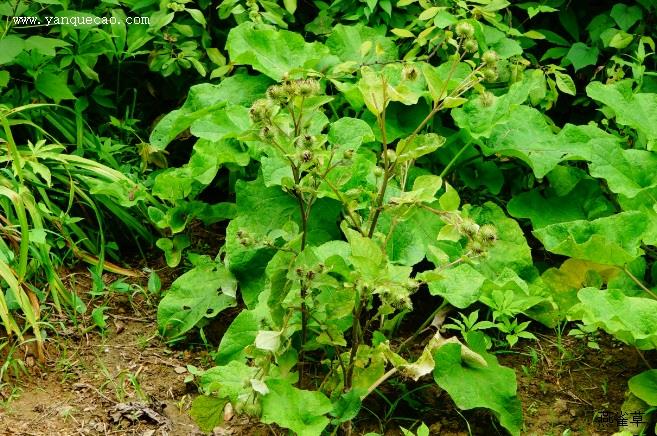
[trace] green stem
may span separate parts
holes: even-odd
[[[448,172],[460,157],[466,150],[470,145],[472,142],[471,140],[467,142],[466,142],[459,151],[450,161],[440,174],[439,177],[443,178]]]
[[[367,237],[372,238],[375,230],[378,219],[382,211],[382,207],[388,182],[394,171],[395,163],[389,161],[387,150],[388,150],[388,145],[386,129],[386,113],[385,111],[387,100],[386,92],[387,84],[383,78],[383,108],[380,115],[377,116],[377,120],[381,131],[383,150],[384,170],[383,179],[374,204],[374,208]]]
[[[360,318],[363,306],[363,298],[361,296],[352,316],[353,316],[352,323],[352,342],[347,371],[344,381],[344,391],[346,392],[350,390],[352,386],[354,366],[357,352],[360,342],[361,333],[360,330]]]
[[[6,115],[2,115],[2,123],[7,139],[7,146],[9,154],[11,157],[15,173],[19,180],[22,185],[23,183],[23,179],[21,157],[14,140],[8,120]]]
[[[627,266],[624,267],[624,272],[629,276],[632,281],[636,283],[639,287],[655,299],[657,299],[657,295],[651,290],[647,287],[634,275],[631,272]]]
[[[361,235],[365,236],[361,227],[360,221],[350,208],[348,206],[348,202],[344,198],[341,192],[333,185],[331,181],[327,179],[324,175],[320,174],[320,176],[324,182],[325,182],[338,198],[343,205],[345,209],[347,216],[351,219],[353,227],[361,233]]]
[[[415,332],[401,344],[397,352],[397,353],[401,353],[408,345],[411,342],[427,328],[433,321],[436,316],[440,311],[444,311],[449,304],[445,299],[439,307],[434,310],[431,314]]]
[[[392,376],[396,374],[399,370],[396,368],[392,368],[384,374],[371,385],[368,389],[366,393],[361,396],[361,401],[363,400],[372,393],[375,389]]]

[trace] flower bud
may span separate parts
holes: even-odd
[[[383,176],[384,172],[382,168],[378,167],[374,167],[376,168],[373,170],[375,177],[379,178],[379,177]]]
[[[478,44],[476,40],[472,39],[467,39],[464,44],[464,48],[467,52],[472,53],[474,53],[478,51]]]
[[[298,81],[286,81],[282,86],[284,90],[288,97],[289,98],[291,98],[295,96],[300,94],[300,87]]]
[[[270,119],[274,112],[274,105],[270,100],[266,99],[259,99],[254,102],[250,109],[249,113],[251,120],[255,123],[260,123],[266,121]]]
[[[499,58],[496,52],[491,50],[487,50],[489,51],[484,52],[482,56],[482,60],[485,64],[489,66],[493,66],[498,62]]]
[[[301,80],[298,81],[299,95],[304,97],[308,97],[313,96],[319,94],[321,90],[320,85],[318,80],[310,78]]]
[[[465,218],[461,224],[460,225],[460,229],[463,234],[470,238],[472,238],[479,230],[479,225],[477,225],[475,221],[470,218]]]
[[[418,75],[418,72],[414,65],[405,64],[402,70],[402,76],[403,80],[413,81],[417,79]]]
[[[315,144],[316,140],[315,136],[306,134],[300,136],[295,139],[295,145],[299,148],[303,148],[307,149],[312,148]]]
[[[486,249],[483,244],[479,241],[475,240],[469,242],[466,248],[466,250],[470,251],[473,255],[479,255],[483,254],[486,250]]]
[[[492,224],[484,224],[479,230],[478,234],[480,237],[482,242],[486,244],[491,245],[495,243],[498,237],[497,230]]]
[[[261,139],[265,142],[268,142],[274,139],[274,132],[272,128],[268,126],[263,126],[260,131],[259,135]]]
[[[498,74],[495,68],[487,67],[482,70],[482,73],[485,81],[489,82],[493,82],[498,78]]]
[[[312,152],[309,150],[305,150],[301,152],[300,157],[301,161],[305,163],[312,161],[313,157],[314,157]]]
[[[455,32],[457,36],[467,38],[471,38],[474,34],[475,29],[474,28],[470,23],[466,22],[461,22],[456,25]]]
[[[388,162],[395,162],[397,157],[396,153],[394,149],[387,149],[385,153]]]
[[[276,102],[280,103],[284,103],[287,99],[287,95],[283,87],[279,85],[272,85],[267,89],[266,93],[268,98]]]
[[[493,105],[495,101],[496,97],[495,96],[492,92],[488,91],[483,91],[479,96],[479,101],[482,107],[489,107]]]

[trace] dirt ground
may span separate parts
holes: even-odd
[[[184,382],[190,375],[186,368],[188,364],[202,369],[212,366],[212,359],[204,347],[186,345],[184,349],[172,349],[158,339],[154,307],[142,299],[122,296],[107,301],[108,328],[102,336],[96,328],[84,333],[84,328],[71,326],[69,321],[52,316],[50,320],[63,335],[47,342],[45,364],[38,364],[28,350],[20,350],[12,357],[23,361],[29,374],[0,384],[0,435],[203,435],[187,414],[196,390],[194,384]],[[600,350],[589,349],[585,342],[566,335],[549,331],[538,335],[538,341],[525,341],[510,352],[498,355],[501,363],[516,370],[526,424],[523,434],[541,436],[582,435],[610,435],[618,429],[615,423],[598,422],[603,411],[617,415],[623,402],[628,378],[657,363],[654,353],[641,356],[635,349],[616,342],[604,334],[597,339]],[[422,388],[392,409],[383,399],[374,395],[363,404],[371,411],[361,414],[365,419],[356,422],[357,435],[368,431],[384,431],[387,436],[400,434],[399,426],[410,427],[422,420],[430,426],[432,435],[456,436],[505,434],[485,411],[457,411],[446,394],[427,380],[416,385],[407,385],[405,389]],[[215,435],[287,435],[281,431],[235,416],[222,427],[214,430]],[[394,399],[400,391],[383,392]],[[225,326],[229,319],[217,321]]]

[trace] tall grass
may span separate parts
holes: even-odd
[[[89,159],[67,152],[66,147],[29,120],[26,114],[29,110],[48,105],[33,104],[0,111],[0,122],[4,136],[0,135],[0,290],[0,322],[9,336],[23,340],[24,327],[28,326],[37,342],[39,358],[43,358],[43,335],[39,327],[41,304],[50,303],[60,312],[65,309],[79,311],[83,306],[77,296],[67,290],[59,276],[58,270],[64,258],[71,255],[97,267],[128,275],[136,274],[106,260],[106,234],[105,217],[111,217],[112,225],[122,227],[126,232],[152,243],[151,229],[146,224],[146,207],[157,202],[144,188],[119,171]],[[17,144],[12,131],[19,125],[36,130],[37,135],[42,138],[33,143]]]

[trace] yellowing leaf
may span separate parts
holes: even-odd
[[[524,35],[525,37],[533,39],[537,39],[541,40],[547,38],[543,34],[539,32],[534,30],[531,30],[524,33]]]
[[[400,37],[405,38],[414,38],[415,36],[412,32],[406,29],[399,28],[395,28],[391,30],[392,33]]]
[[[446,97],[443,101],[442,107],[446,109],[454,108],[460,106],[465,103],[468,99],[461,97]]]
[[[439,7],[435,7],[435,6],[427,9],[422,12],[418,17],[419,20],[423,20],[424,21],[428,20],[432,18],[438,13],[441,8]]]

